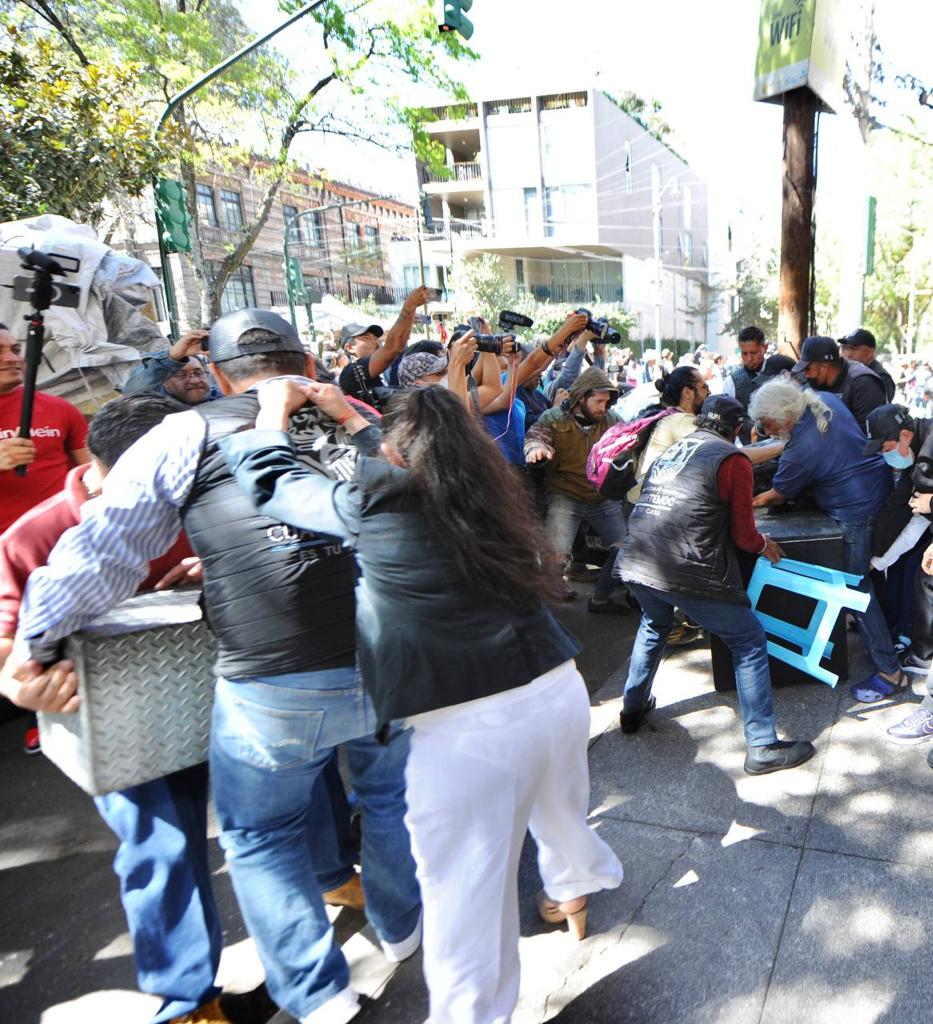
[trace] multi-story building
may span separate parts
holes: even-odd
[[[399,239],[415,238],[415,209],[391,197],[383,197],[350,185],[297,170],[281,185],[268,218],[242,265],[227,282],[220,301],[224,313],[247,305],[286,311],[288,303],[284,265],[284,245],[287,225],[289,256],[299,260],[304,284],[312,292],[326,292],[350,304],[370,300],[380,305],[393,305],[401,300],[405,281],[394,281],[389,258]],[[226,253],[240,242],[259,210],[265,187],[263,181],[248,168],[214,169],[199,175],[196,190],[199,230],[208,274],[215,273]],[[161,277],[155,229],[148,204],[139,205],[149,215],[133,217],[133,230],[114,240],[114,246],[147,260]],[[171,262],[180,319],[184,324],[200,324],[200,299],[189,258],[173,256]],[[163,296],[158,296],[158,319],[167,320]]]
[[[530,293],[542,301],[585,303],[594,299],[622,303],[636,318],[635,336],[653,338],[659,305],[661,337],[706,341],[708,300],[707,185],[681,159],[599,89],[526,94],[437,108],[425,128],[446,150],[447,173],[426,173],[428,259],[496,253],[515,293]]]

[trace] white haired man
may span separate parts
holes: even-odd
[[[834,395],[801,388],[791,381],[776,379],[763,385],[751,399],[750,412],[764,433],[787,440],[771,488],[754,499],[755,507],[776,505],[797,497],[806,487],[811,487],[817,505],[837,524],[844,538],[844,571],[863,577],[859,587],[871,597],[865,613],[854,613],[859,632],[877,672],[850,689],[857,700],[871,704],[907,687],[907,678],[898,661],[884,617],[868,576],[873,525],[893,485],[890,471],[880,454],[864,455],[865,438],[848,407]]]

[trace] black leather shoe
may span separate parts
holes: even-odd
[[[232,1024],[265,1024],[279,1012],[279,1008],[271,999],[264,983],[247,993],[222,993],[219,999],[220,1008]]]
[[[771,745],[749,747],[744,765],[745,772],[752,775],[760,775],[793,768],[806,762],[815,754],[815,747],[808,741],[779,740]]]
[[[652,695],[640,710],[628,712],[622,710],[620,717],[621,731],[625,734],[633,734],[637,732],[640,727],[645,716],[656,707],[656,698]]]

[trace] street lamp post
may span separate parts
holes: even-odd
[[[193,83],[171,98],[162,113],[153,132],[153,140],[157,137],[167,120],[181,103],[228,68],[298,20],[323,4],[326,0],[317,0],[306,5],[269,31],[251,42],[207,72]],[[162,231],[158,228],[158,214],[156,220],[160,260],[163,276],[163,283],[169,316],[170,336],[173,340],[177,340],[179,333],[177,306],[167,249]]]
[[[678,199],[680,194],[678,179],[674,177],[667,181],[662,187],[658,187],[652,201],[653,224],[656,277],[654,322],[655,346],[658,363],[661,357],[661,324],[662,278],[661,229],[661,214],[663,206],[663,198],[666,192],[670,189],[671,198]]]

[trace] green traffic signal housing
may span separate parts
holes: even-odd
[[[284,265],[287,291],[293,303],[304,303],[307,299],[301,264],[299,258],[289,256]]]
[[[180,181],[169,179],[158,179],[155,192],[158,227],[166,252],[191,252],[191,239],[184,187]]]
[[[465,12],[470,10],[473,0],[441,0],[442,6],[442,20],[439,26],[440,31],[445,32],[456,31],[466,40],[470,39],[474,30],[472,22],[466,17]]]

